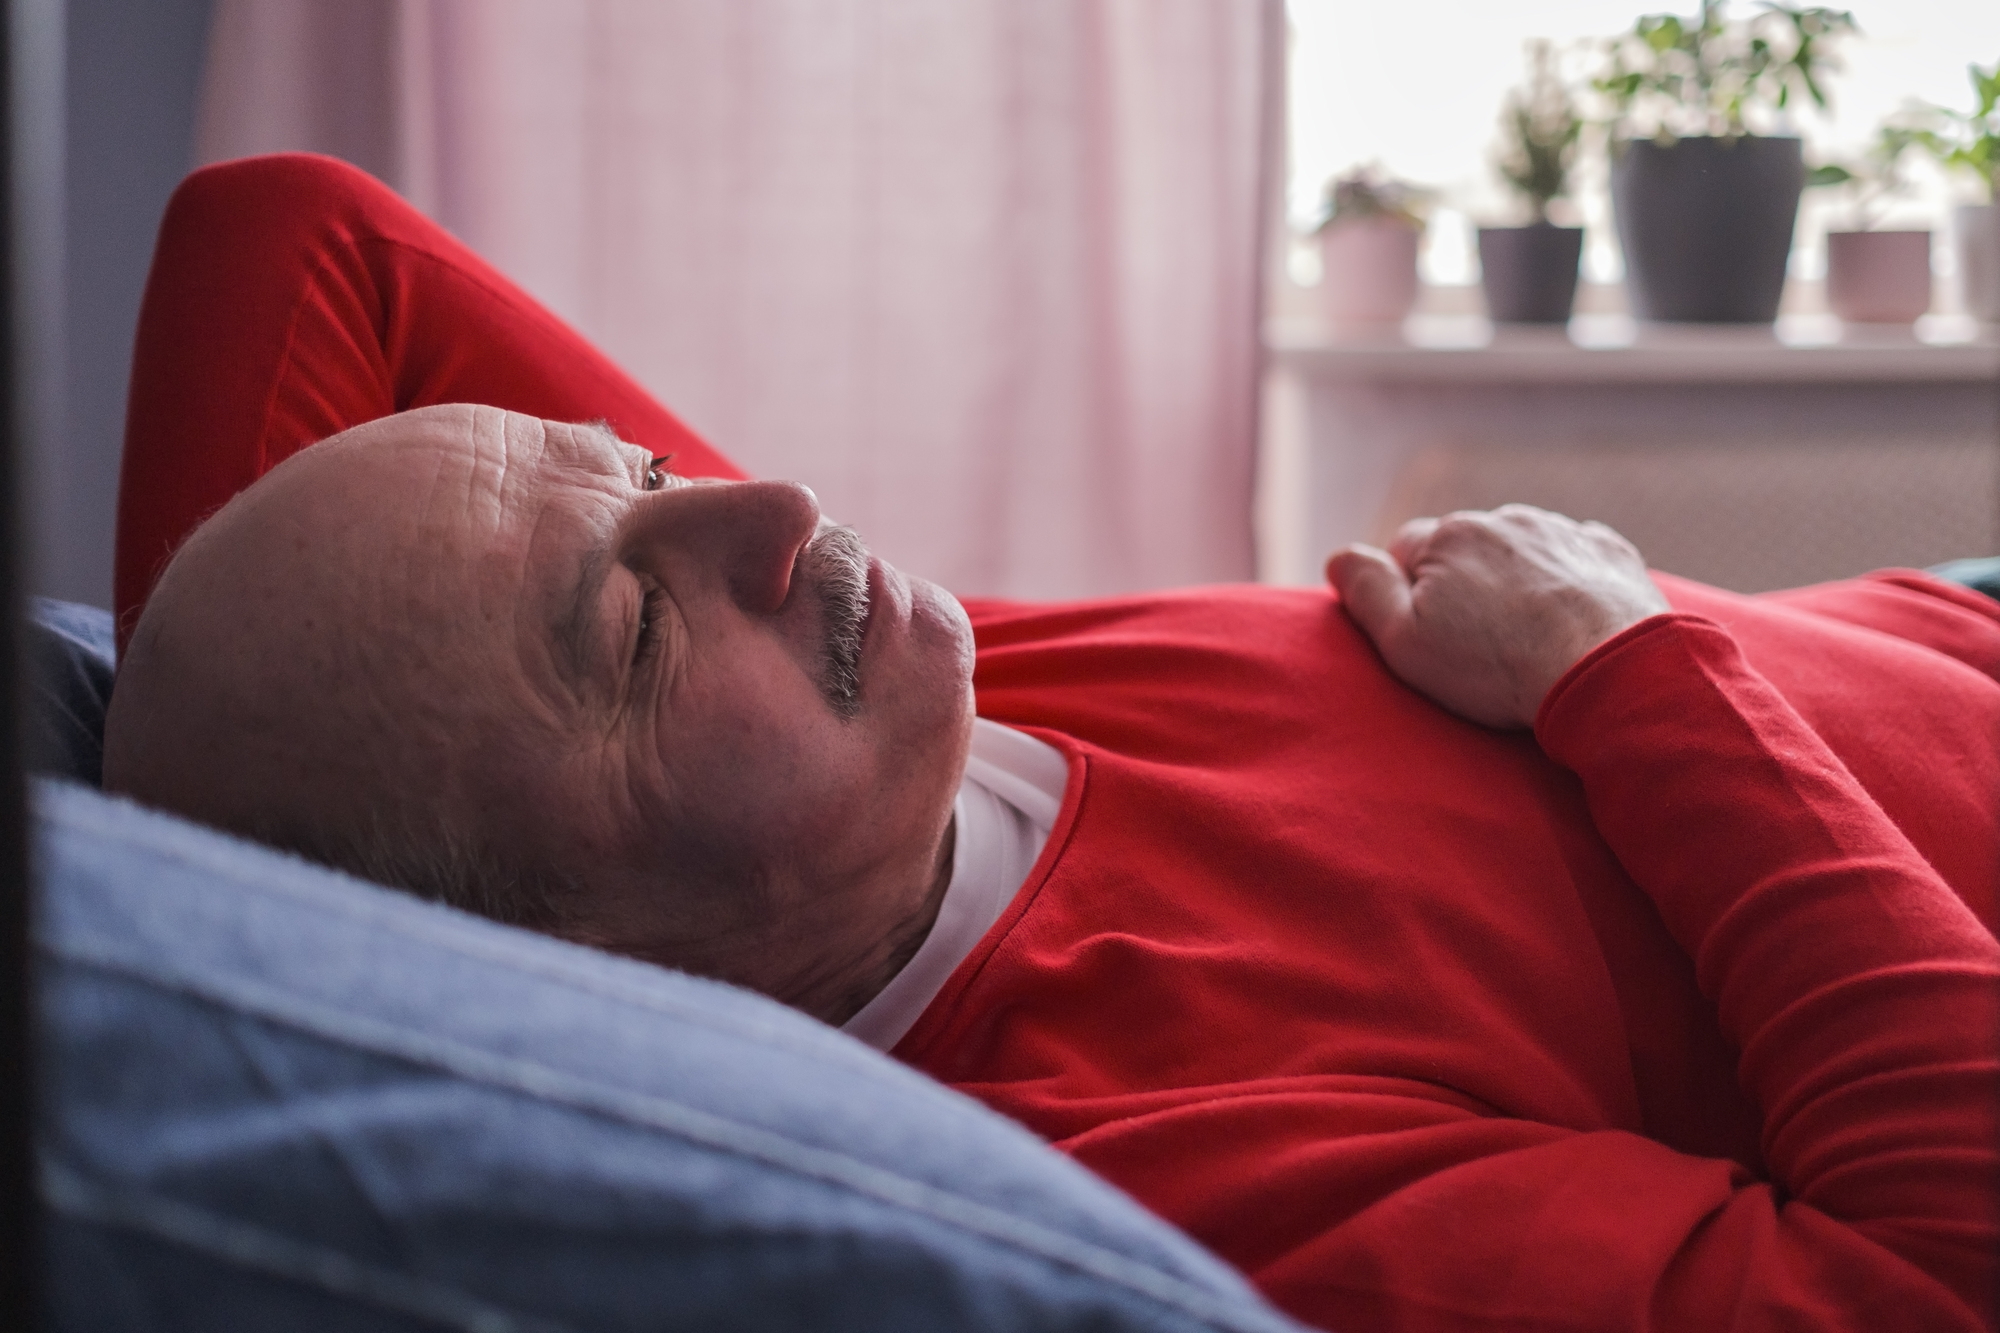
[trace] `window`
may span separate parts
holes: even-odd
[[[1298,227],[1314,224],[1326,179],[1359,163],[1376,161],[1393,174],[1440,190],[1423,257],[1424,277],[1436,285],[1476,281],[1471,229],[1480,222],[1510,224],[1522,219],[1489,167],[1503,94],[1524,77],[1523,40],[1545,36],[1582,54],[1582,43],[1626,30],[1641,12],[1693,12],[1696,5],[1619,0],[1439,0],[1409,5],[1364,4],[1357,0],[1291,0],[1289,213]],[[1857,0],[1851,6],[1864,35],[1845,44],[1845,70],[1832,82],[1833,116],[1798,115],[1791,127],[1805,138],[1809,164],[1860,148],[1883,117],[1912,97],[1969,110],[1968,63],[2000,61],[2000,4],[1993,0]],[[1622,274],[1599,161],[1581,173],[1570,219],[1588,226],[1585,278],[1610,283]],[[1816,279],[1823,270],[1823,234],[1829,224],[1842,227],[1843,200],[1833,191],[1807,192],[1791,267],[1796,276]],[[1915,187],[1882,225],[1942,226],[1951,202],[1972,197],[1924,163],[1914,168]],[[1316,257],[1301,247],[1302,278],[1314,276]],[[1951,247],[1938,244],[1933,254],[1948,265]],[[1748,13],[1750,0],[1736,0],[1735,13]]]

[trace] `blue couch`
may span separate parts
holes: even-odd
[[[32,796],[40,888],[36,939],[42,1076],[38,1152],[47,1229],[50,1327],[68,1330],[179,1329],[1293,1329],[1219,1261],[1017,1127],[826,1027],[753,994],[537,937],[393,893],[111,798],[94,789],[111,666],[108,616],[40,602],[29,632],[37,779]]]

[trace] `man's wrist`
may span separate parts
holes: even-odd
[[[1664,632],[1678,632],[1687,626],[1721,629],[1707,618],[1689,613],[1668,610],[1648,616],[1629,625],[1596,644],[1569,666],[1545,692],[1531,724],[1538,741],[1543,740],[1563,699],[1582,681],[1603,669],[1616,670],[1615,660],[1648,636]]]

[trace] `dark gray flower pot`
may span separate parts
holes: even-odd
[[[1627,273],[1627,291],[1633,314],[1644,320],[1762,324],[1776,319],[1805,171],[1797,138],[1744,136],[1736,139],[1685,138],[1665,146],[1649,140],[1626,141],[1612,165],[1612,197]]]
[[[1519,228],[1479,228],[1478,241],[1483,284],[1489,317],[1497,323],[1565,323],[1570,318],[1576,288],[1583,233],[1582,228],[1564,228],[1544,222]]]

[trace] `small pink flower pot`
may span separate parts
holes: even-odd
[[[1925,313],[1931,305],[1930,231],[1901,231],[1828,232],[1826,294],[1829,309],[1843,321],[1852,323],[1909,324]]]
[[[1416,304],[1419,289],[1417,259],[1421,228],[1393,218],[1369,218],[1333,223],[1319,232],[1323,275],[1321,280],[1322,308],[1330,325],[1338,332],[1380,332],[1400,324]]]

